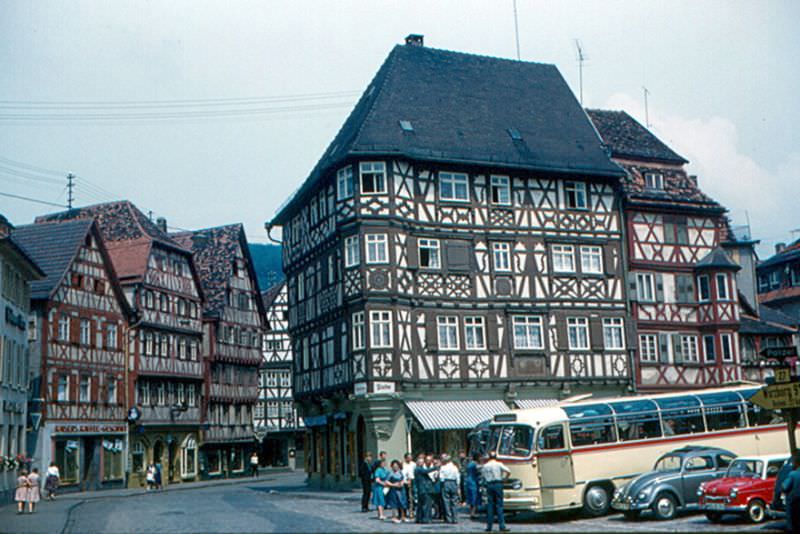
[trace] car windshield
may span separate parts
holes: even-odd
[[[521,425],[499,425],[491,427],[491,434],[489,442],[489,450],[495,450],[499,456],[526,457],[530,455],[532,451],[532,447],[534,431],[533,427]]]
[[[737,459],[730,465],[726,474],[727,477],[760,477],[763,467],[763,463],[757,460]]]
[[[656,464],[654,468],[655,471],[663,472],[672,471],[679,471],[681,467],[681,463],[682,459],[681,456],[675,455],[668,455],[659,459]]]

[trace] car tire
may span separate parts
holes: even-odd
[[[657,495],[652,506],[653,513],[658,520],[671,520],[676,516],[678,503],[675,497],[671,493],[663,492]]]
[[[748,503],[746,512],[748,520],[752,523],[760,523],[764,521],[767,517],[766,510],[766,506],[764,502],[759,499],[755,499]]]
[[[590,517],[598,517],[606,515],[610,509],[611,494],[607,488],[599,484],[588,487],[584,495],[584,501],[583,510],[584,514]]]
[[[705,515],[708,520],[713,523],[717,523],[720,522],[721,518],[721,514],[717,512],[706,512]]]
[[[636,510],[629,510],[631,511],[627,511],[623,512],[623,515],[626,520],[631,521],[635,521],[639,519],[640,517],[640,511]]]

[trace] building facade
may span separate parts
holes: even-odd
[[[253,410],[258,397],[258,372],[261,361],[262,338],[265,327],[264,312],[257,281],[244,230],[241,224],[237,224],[172,235],[174,239],[192,252],[206,298],[203,309],[205,382],[203,402],[204,424],[200,464],[201,474],[205,477],[234,476],[244,474],[249,464],[249,455],[255,446],[253,426]]]
[[[128,451],[128,430],[125,405],[126,383],[124,338],[130,311],[97,226],[92,220],[28,225],[16,228],[12,238],[23,247],[45,273],[45,278],[32,284],[31,293],[30,377],[31,387],[29,410],[32,424],[28,439],[28,451],[42,472],[53,461],[60,468],[62,488],[82,491],[124,486]]]
[[[788,315],[800,319],[800,239],[786,246],[783,242],[776,245],[775,254],[759,263],[757,267],[758,298],[759,302],[779,310]]]
[[[385,450],[395,458],[408,449],[454,452],[466,446],[466,430],[510,406],[549,402],[578,393],[617,394],[626,391],[631,377],[632,345],[628,335],[619,180],[624,172],[608,158],[594,129],[555,67],[428,49],[418,36],[410,36],[406,45],[394,49],[303,186],[270,223],[281,227],[288,300],[288,330],[293,343],[295,396],[309,436],[306,464],[312,480],[331,486],[353,480],[358,458],[367,450]]]

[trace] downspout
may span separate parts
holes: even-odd
[[[142,317],[137,318],[138,312],[134,309],[133,312],[135,318],[133,323],[125,325],[125,347],[124,376],[125,398],[125,411],[126,423],[129,428],[125,435],[125,448],[127,452],[125,458],[124,472],[126,473],[126,480],[123,482],[126,488],[130,481],[130,466],[128,461],[130,456],[130,422],[128,419],[128,414],[131,408],[130,401],[131,400],[129,379],[130,359],[130,340],[131,330],[139,326],[142,321]],[[138,297],[138,291],[135,296]]]
[[[624,207],[624,196],[622,193],[620,184],[618,182],[617,187],[620,192],[618,208],[620,224],[621,244],[621,255],[620,259],[622,274],[623,289],[625,297],[626,313],[630,319],[629,330],[631,332],[630,343],[627,343],[629,360],[629,367],[631,375],[629,389],[631,393],[637,393],[638,370],[636,364],[636,346],[638,338],[636,327],[637,321],[633,314],[631,295],[630,297],[629,272],[628,227]]]

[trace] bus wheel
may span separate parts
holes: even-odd
[[[607,488],[601,485],[594,485],[588,488],[584,496],[584,503],[583,510],[585,514],[591,517],[597,517],[605,515],[608,513],[610,505],[610,494]]]
[[[670,493],[660,493],[656,498],[653,507],[653,512],[657,519],[662,520],[670,520],[675,517],[677,509],[677,501]]]
[[[754,523],[760,523],[764,521],[766,517],[766,512],[765,503],[759,499],[755,499],[749,503],[747,509],[747,516],[750,521]]]
[[[708,520],[713,523],[717,523],[719,522],[721,518],[721,514],[717,512],[706,512],[705,515]]]

